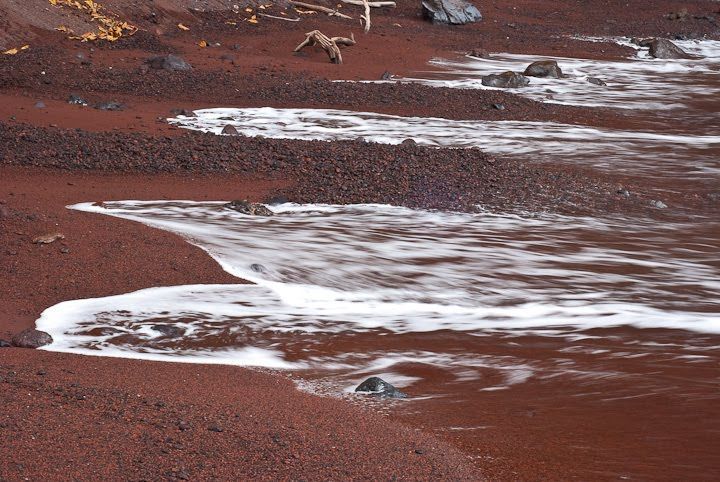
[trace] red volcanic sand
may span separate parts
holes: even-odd
[[[623,117],[617,113],[538,104],[506,93],[434,90],[417,86],[332,84],[329,79],[376,80],[386,71],[401,75],[424,69],[431,56],[451,57],[472,49],[616,58],[628,52],[619,46],[572,41],[569,35],[717,35],[717,2],[705,1],[675,2],[567,1],[480,2],[484,22],[462,27],[432,26],[422,20],[419,3],[401,3],[397,9],[373,10],[373,29],[365,36],[355,23],[319,15],[305,16],[298,24],[263,18],[254,26],[227,10],[233,2],[209,1],[210,12],[188,12],[191,1],[138,2],[107,0],[107,8],[142,27],[139,34],[110,46],[82,44],[53,29],[65,24],[79,31],[93,27],[86,19],[38,0],[0,4],[0,51],[29,43],[31,50],[0,58],[0,129],[24,136],[0,152],[0,339],[30,327],[44,309],[64,300],[117,294],[148,287],[196,283],[237,283],[204,253],[177,236],[124,220],[67,210],[68,203],[122,199],[261,199],[277,190],[289,189],[305,200],[314,200],[307,186],[329,186],[320,199],[332,201],[384,200],[381,191],[398,185],[391,176],[334,170],[332,159],[355,148],[313,145],[307,149],[324,162],[317,170],[277,169],[266,162],[239,166],[230,154],[222,163],[197,153],[217,146],[197,135],[199,145],[184,155],[170,153],[170,158],[145,160],[141,146],[173,145],[180,132],[163,122],[172,109],[220,106],[341,107],[405,115],[431,115],[465,119],[526,119],[611,125]],[[580,462],[559,456],[560,464],[547,461],[563,449],[553,429],[561,425],[566,444],[595,445],[600,457],[618,440],[607,434],[620,424],[639,434],[650,420],[608,413],[610,424],[595,416],[588,426],[578,405],[563,413],[542,409],[545,419],[528,435],[521,420],[537,406],[562,407],[574,403],[559,386],[547,392],[494,392],[485,410],[493,424],[510,428],[501,443],[503,460],[471,459],[467,454],[494,444],[494,439],[453,445],[421,430],[434,415],[429,412],[402,424],[392,415],[382,416],[343,402],[298,392],[285,376],[231,367],[176,364],[100,358],[1,348],[0,357],[0,479],[38,479],[478,479],[485,473],[507,479],[588,477]],[[554,178],[558,172],[500,163],[479,153],[476,160],[492,175],[475,185],[485,193],[497,188],[505,197],[532,195],[539,180]],[[359,44],[344,50],[345,65],[332,65],[318,48],[296,56],[291,50],[315,27],[333,36],[355,33]],[[591,207],[616,181],[577,170],[562,173],[575,196],[587,196]],[[192,73],[143,72],[143,60],[162,52],[176,52],[194,64]],[[127,105],[123,112],[108,112],[68,105],[65,100],[73,92],[93,102],[118,101]],[[293,163],[302,143],[253,140],[266,157],[279,148]],[[397,155],[425,159],[414,147],[366,148],[388,162]],[[45,246],[31,243],[35,236],[60,231],[66,238]],[[527,200],[557,207],[550,183],[548,197]],[[692,463],[707,464],[710,475],[717,459],[707,454]],[[685,21],[668,20],[665,14],[687,8]],[[57,128],[81,130],[67,143]],[[125,151],[124,162],[112,164],[107,154]],[[464,159],[458,155],[456,165],[443,172],[453,179]],[[628,461],[648,455],[626,447]],[[467,187],[446,182],[449,196]],[[642,472],[662,479],[661,465]],[[179,21],[192,28],[188,33],[176,28]],[[202,38],[212,45],[204,50],[197,45]],[[39,99],[47,105],[43,110],[33,107]],[[357,17],[360,8],[343,7]],[[491,107],[503,102],[503,112]],[[631,414],[645,407],[633,405]]]

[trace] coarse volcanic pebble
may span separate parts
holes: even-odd
[[[0,164],[68,169],[87,169],[118,172],[193,172],[206,174],[232,172],[293,181],[292,185],[278,193],[294,203],[384,203],[411,207],[474,211],[478,205],[500,209],[556,210],[566,212],[581,212],[593,208],[619,206],[613,183],[572,168],[535,165],[492,157],[477,149],[438,149],[407,144],[387,145],[357,141],[304,141],[222,136],[193,132],[174,137],[155,137],[139,134],[101,133],[0,124]],[[622,208],[627,209],[635,202],[622,198]]]

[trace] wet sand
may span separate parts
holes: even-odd
[[[146,167],[141,150],[119,134],[139,133],[138,146],[170,144],[181,132],[158,120],[175,108],[251,106],[354,108],[396,114],[430,115],[473,119],[534,119],[582,122],[585,115],[609,123],[621,118],[618,113],[541,105],[506,93],[444,93],[429,100],[427,88],[330,84],[326,79],[376,80],[386,69],[401,76],[423,69],[431,56],[450,56],[473,49],[617,58],[625,52],[617,46],[573,42],[563,35],[717,35],[717,24],[691,15],[717,15],[717,2],[682,2],[692,17],[682,22],[663,18],[681,3],[665,1],[642,7],[614,1],[585,4],[528,1],[510,6],[498,1],[480,5],[486,20],[475,26],[453,28],[426,25],[412,6],[374,13],[373,31],[347,50],[343,67],[331,65],[320,50],[296,57],[290,51],[312,27],[344,34],[352,27],[321,16],[295,24],[262,19],[257,29],[231,29],[224,13],[190,14],[163,10],[158,25],[137,16],[145,30],[124,48],[94,47],[63,39],[53,18],[29,31],[26,18],[8,15],[5,42],[32,43],[31,52],[0,58],[0,130],[18,137],[0,159],[0,339],[32,325],[42,310],[63,300],[123,293],[149,286],[237,282],[202,252],[177,236],[122,220],[70,211],[63,206],[80,201],[122,199],[262,199],[281,190],[307,202],[393,201],[379,194],[397,183],[395,177],[377,176],[365,190],[367,170],[350,168],[350,175],[333,175],[334,167],[313,173],[287,168],[237,168],[237,158],[215,165],[201,154],[180,156],[169,147],[166,162]],[[457,420],[433,420],[433,413],[372,413],[372,409],[298,392],[283,374],[268,374],[237,368],[107,359],[3,348],[0,353],[3,412],[0,424],[0,476],[13,480],[22,478],[85,479],[375,478],[442,479],[615,479],[621,475],[644,479],[717,478],[720,464],[716,451],[717,401],[701,396],[689,400],[662,394],[610,404],[576,396],[585,388],[549,380],[510,391],[488,392],[486,403],[477,411],[478,423],[492,429],[464,434],[435,433],[430,427],[453,425]],[[643,193],[643,180],[551,166],[525,169],[521,162],[492,182],[530,207],[557,209],[567,189],[599,212],[639,208],[608,196],[620,183]],[[143,58],[163,49],[177,51],[195,66],[192,75],[158,72],[138,73]],[[115,100],[128,104],[124,112],[104,112],[65,104],[68,94],[79,93],[92,102]],[[561,174],[568,182],[550,187],[547,198],[521,199],[533,182]],[[268,155],[277,149],[296,155],[303,147],[282,141],[240,140]],[[67,239],[47,246],[32,245],[33,236],[59,230]],[[679,366],[667,372],[682,394],[694,389]],[[312,145],[310,157],[336,158],[337,147]],[[675,436],[700,426],[710,427],[677,448]],[[526,340],[525,346],[536,358],[551,357],[538,340]],[[411,148],[380,149],[367,154],[421,156]],[[469,185],[443,185],[438,193],[453,199]],[[199,50],[195,43],[203,36],[224,46]],[[624,370],[645,369],[631,358],[616,361]],[[57,128],[97,132],[97,137],[83,138],[84,132],[66,136]],[[309,189],[325,176],[329,187],[323,194]],[[192,25],[189,36],[176,31],[178,20]],[[615,394],[632,380],[601,388]],[[133,16],[126,1],[107,2]],[[93,63],[83,66],[75,55],[81,50]],[[111,165],[112,151],[122,151],[121,162]],[[485,182],[474,187],[482,196],[489,191]],[[704,201],[695,203],[698,210],[715,209]],[[495,351],[494,342],[472,350]],[[506,105],[504,112],[491,108],[498,101]],[[416,205],[438,200],[411,198]],[[33,107],[41,99],[48,109]]]

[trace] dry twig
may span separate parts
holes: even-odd
[[[288,0],[291,5],[307,9],[309,10],[327,13],[328,16],[336,16],[342,18],[348,19],[352,19],[352,17],[341,13],[336,10],[322,6],[310,4],[293,0]]]
[[[396,1],[368,1],[368,6],[375,8],[385,7],[389,7],[396,8]],[[341,0],[342,2],[347,4],[360,6],[364,6],[363,0]]]

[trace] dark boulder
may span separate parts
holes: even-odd
[[[660,38],[655,38],[651,39],[645,39],[638,41],[638,45],[645,47],[649,47],[649,52],[652,57],[660,59],[694,59],[699,58],[690,54],[689,54],[669,40]]]
[[[192,69],[191,65],[186,61],[180,57],[170,54],[167,55],[151,57],[145,61],[151,68],[159,70],[178,71],[186,71]]]
[[[562,72],[556,61],[552,60],[543,60],[531,63],[524,71],[525,76],[548,78],[562,78],[563,76]]]
[[[243,214],[257,216],[272,216],[273,212],[268,208],[264,205],[260,203],[252,203],[246,200],[234,200],[229,203],[225,204],[226,208],[234,210]]]
[[[501,74],[491,74],[483,77],[481,81],[482,85],[491,87],[508,88],[517,88],[526,86],[531,82],[528,78],[521,74],[514,72],[508,71]]]
[[[481,12],[471,3],[465,0],[423,0],[422,3],[424,16],[429,19],[432,23],[441,23],[459,25],[476,22],[482,19]]]
[[[357,392],[369,393],[373,396],[385,398],[405,398],[408,396],[399,390],[391,384],[378,377],[370,377],[361,383],[354,391]]]
[[[38,348],[52,343],[53,339],[48,333],[33,329],[27,329],[12,337],[11,343],[14,347],[23,348]]]
[[[221,132],[224,135],[235,135],[233,136],[239,135],[239,133],[235,127],[231,125],[225,125]]]

